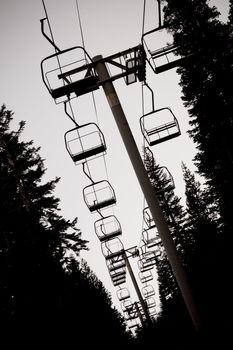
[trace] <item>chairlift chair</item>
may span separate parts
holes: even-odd
[[[148,228],[154,227],[155,225],[154,219],[153,218],[149,207],[145,207],[143,210],[143,217],[144,221],[146,224]]]
[[[114,261],[114,259],[109,259],[107,260],[106,261],[107,267],[110,272],[113,271],[115,271],[121,268],[126,266],[125,260],[122,259],[117,261]]]
[[[134,306],[133,302],[129,299],[122,301],[121,304],[121,308],[123,312],[132,310],[134,307]]]
[[[157,309],[155,306],[154,307],[150,307],[148,310],[150,317],[154,317],[153,318],[158,314]]]
[[[92,65],[92,60],[83,47],[79,46],[75,46],[68,49],[62,50],[43,59],[41,63],[41,70],[43,82],[56,103],[59,103],[67,101],[75,97],[91,92],[99,88],[98,83],[98,78],[95,73],[94,69]]]
[[[142,293],[146,299],[147,298],[148,298],[154,295],[155,295],[155,293],[154,289],[152,285],[148,285],[143,287],[142,288]]]
[[[120,286],[125,283],[126,283],[126,272],[118,275],[111,276],[110,274],[110,276],[111,280],[114,286]]]
[[[156,302],[154,298],[154,297],[149,297],[145,299],[146,304],[148,309],[152,308],[156,306]]]
[[[87,186],[83,189],[83,194],[84,200],[90,211],[93,212],[97,210],[100,210],[111,206],[115,204],[116,202],[116,198],[114,189],[112,187],[108,181],[104,180],[97,182]]]
[[[143,272],[153,269],[154,265],[153,263],[146,263],[141,260],[138,260],[138,265],[140,273],[141,272]]]
[[[129,319],[131,320],[127,320],[127,325],[129,329],[138,328],[139,328],[140,324],[139,320],[137,319]]]
[[[147,248],[152,248],[158,246],[160,243],[161,245],[161,240],[159,236],[157,227],[155,226],[151,227],[147,229],[144,229],[142,233],[143,239],[143,240],[146,244]],[[148,249],[147,250],[148,252]]]
[[[106,150],[106,146],[104,136],[97,124],[93,123],[88,123],[76,127],[66,132],[64,136],[66,148],[69,154],[76,165],[82,163],[88,158],[90,160],[95,158],[102,153],[103,155]]]
[[[156,264],[156,260],[159,255],[160,257],[160,249],[156,248],[157,249],[147,251],[141,256],[141,260],[144,262],[150,263],[155,265]]]
[[[102,241],[101,245],[101,249],[103,254],[104,255],[106,260],[112,259],[113,258],[122,257],[122,256],[124,253],[124,249],[123,244],[119,238],[118,237],[114,237],[114,238]]]
[[[139,274],[139,278],[141,282],[142,284],[143,282],[143,284],[148,282],[152,280],[153,280],[153,276],[150,270],[146,271],[140,271]]]
[[[116,276],[114,277],[110,276],[112,281],[113,285],[116,286],[123,284],[126,282],[126,274],[125,274],[121,276]]]
[[[124,266],[114,271],[108,271],[110,276],[114,278],[114,277],[117,278],[117,277],[125,275],[126,271],[126,267]]]
[[[95,220],[94,226],[96,234],[100,241],[100,242],[104,242],[111,239],[116,237],[122,234],[121,226],[119,221],[118,220],[114,215],[110,215],[102,218],[96,221]]]
[[[186,56],[182,56],[177,54],[178,46],[174,45],[172,36],[168,32],[166,26],[162,25],[147,32],[142,35],[142,44],[145,50],[147,57],[147,61],[151,67],[154,73],[158,74],[179,66],[186,64],[194,55],[190,54]],[[159,46],[155,47],[156,43],[159,43]]]
[[[169,107],[165,107],[153,111],[148,113],[144,115],[140,118],[140,125],[142,133],[150,147],[155,145],[174,138],[181,135],[180,129],[178,121],[172,111]]]
[[[126,288],[120,288],[117,292],[117,297],[119,301],[122,301],[127,299],[130,298],[130,294],[128,289]]]

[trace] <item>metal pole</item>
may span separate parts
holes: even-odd
[[[179,257],[168,227],[153,188],[151,184],[140,154],[129,126],[115,89],[110,79],[110,76],[102,56],[98,55],[93,58],[93,62],[95,63],[95,68],[98,75],[109,104],[130,159],[150,210],[166,252],[182,295],[195,329],[198,331],[200,327],[200,322],[199,317],[187,276]]]
[[[142,296],[139,288],[137,282],[130,264],[125,252],[124,257],[126,264],[126,266],[130,275],[131,279],[138,297],[138,298],[140,302],[144,313],[148,324],[151,324],[151,321],[149,313],[146,305],[144,300]],[[142,325],[143,327],[143,324]]]
[[[163,26],[162,25],[161,16],[161,0],[157,0],[158,4],[158,13],[159,23],[159,27]]]

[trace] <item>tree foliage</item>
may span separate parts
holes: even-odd
[[[164,5],[164,23],[169,31],[173,36],[177,54],[190,59],[183,61],[177,71],[180,76],[180,84],[182,88],[182,98],[188,111],[190,127],[189,134],[196,145],[197,153],[194,159],[199,175],[203,176],[205,183],[205,189],[201,190],[199,183],[195,181],[194,175],[183,165],[184,174],[186,185],[187,211],[187,222],[186,231],[191,235],[193,244],[188,255],[188,267],[198,298],[204,320],[203,324],[206,332],[219,329],[219,339],[227,336],[228,330],[233,328],[229,317],[232,310],[232,302],[228,296],[230,288],[229,279],[232,263],[230,258],[231,254],[233,221],[232,216],[232,204],[233,186],[232,182],[233,168],[233,147],[232,136],[233,132],[232,105],[233,100],[231,90],[233,61],[232,38],[232,1],[230,1],[230,11],[227,24],[218,20],[219,13],[215,7],[210,7],[208,0],[165,0]],[[215,300],[220,300],[217,309],[213,307]]]
[[[78,262],[81,249],[87,250],[87,241],[82,239],[80,230],[76,227],[77,218],[71,221],[63,218],[59,213],[60,200],[52,195],[59,178],[45,183],[42,179],[45,172],[44,163],[39,154],[40,148],[34,147],[33,142],[20,141],[20,138],[25,126],[25,122],[20,122],[18,131],[11,131],[10,125],[14,114],[3,105],[0,111],[0,185],[1,195],[0,208],[1,212],[0,231],[0,315],[3,333],[9,341],[17,334],[18,344],[29,345],[32,341],[42,345],[46,343],[55,346],[66,344],[73,345],[78,342],[92,345],[94,337],[96,345],[103,346],[103,335],[106,330],[106,340],[114,339],[116,344],[122,344],[130,339],[121,316],[112,306],[111,298],[99,280],[84,262]]]
[[[184,105],[188,108],[191,128],[189,132],[197,147],[198,151],[194,160],[199,172],[206,180],[210,187],[215,193],[215,200],[219,201],[220,212],[224,220],[225,226],[232,227],[231,202],[233,191],[232,181],[233,169],[233,152],[232,135],[233,129],[232,108],[233,99],[229,88],[232,80],[232,31],[231,26],[218,21],[218,12],[215,7],[211,8],[206,0],[197,1],[185,0],[177,2],[172,0],[167,0],[164,7],[165,15],[165,22],[174,37],[174,43],[178,46],[177,53],[185,56],[193,53],[193,61],[177,69],[180,76],[180,84],[182,88]]]

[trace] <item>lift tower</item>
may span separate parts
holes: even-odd
[[[200,325],[198,314],[193,298],[192,292],[183,266],[177,252],[167,224],[155,193],[152,186],[136,144],[120,102],[105,63],[105,61],[101,55],[93,57],[96,72],[100,80],[99,83],[103,88],[123,141],[142,190],[156,225],[161,239],[164,246],[175,277],[180,289],[191,318],[195,329],[198,330]]]

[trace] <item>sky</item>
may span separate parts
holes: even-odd
[[[100,243],[94,231],[94,222],[101,217],[96,213],[90,213],[83,199],[83,188],[91,183],[84,174],[80,165],[75,166],[64,145],[64,133],[73,128],[73,124],[64,112],[63,104],[55,104],[42,81],[40,67],[41,60],[54,53],[53,47],[41,34],[40,19],[45,17],[41,0],[0,0],[0,42],[1,46],[0,89],[1,103],[15,113],[14,128],[20,120],[26,120],[26,127],[22,137],[25,140],[33,140],[35,146],[41,146],[40,153],[47,169],[44,180],[49,181],[57,176],[62,177],[54,193],[60,200],[61,215],[68,219],[78,218],[78,227],[82,233],[82,238],[88,240],[89,251],[81,254],[112,296],[113,304],[119,308],[119,302],[116,296],[117,288],[112,285],[101,249]],[[91,58],[100,55],[106,57],[140,44],[143,24],[143,0],[78,0],[83,36],[82,40],[75,0],[44,0],[56,45],[61,49],[84,45]],[[105,137],[107,148],[106,156],[89,162],[92,177],[96,182],[106,178],[111,184],[116,194],[117,204],[107,213],[115,215],[121,224],[122,232],[121,238],[125,249],[139,244],[143,226],[142,211],[145,205],[144,198],[102,88],[91,94],[87,94],[71,101],[76,121],[80,124],[91,122],[97,123]],[[176,188],[175,193],[184,200],[184,185],[181,168],[182,160],[191,170],[196,171],[192,161],[196,152],[194,144],[188,135],[188,114],[182,103],[178,76],[175,69],[156,75],[148,66],[147,71],[147,81],[154,94],[155,108],[170,107],[177,118],[181,129],[181,136],[150,148],[159,164],[167,167],[173,176]],[[141,133],[139,121],[143,113],[141,82],[127,86],[122,78],[114,82],[114,84],[140,153],[145,142]],[[144,32],[158,26],[157,1],[147,0],[144,27]],[[221,20],[225,20],[228,9],[228,0],[211,0],[210,4],[216,5],[222,14]],[[144,88],[144,112],[151,112],[151,95]],[[126,284],[134,300],[135,295],[128,275]],[[130,260],[137,278],[138,272],[134,258]],[[157,288],[154,280],[153,287]]]

